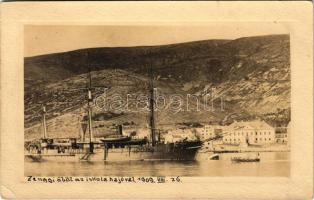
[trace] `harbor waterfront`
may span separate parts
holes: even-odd
[[[209,176],[213,177],[218,176],[236,176],[277,177],[290,177],[290,152],[261,152],[259,153],[261,160],[260,162],[255,162],[235,163],[231,161],[231,157],[254,157],[257,152],[244,152],[242,153],[219,153],[219,160],[210,160],[209,158],[212,153],[198,153],[195,161],[132,161],[110,162],[99,161],[97,162],[60,162],[56,161],[38,162],[33,162],[25,161],[25,176]]]
[[[227,57],[221,57],[229,46],[224,46],[225,41],[221,41],[221,46],[216,40],[209,42],[196,41],[192,43],[172,44],[163,50],[159,51],[164,46],[134,49],[129,46],[124,53],[114,52],[110,49],[81,49],[71,60],[69,56],[55,58],[51,63],[59,63],[65,66],[66,71],[74,71],[67,78],[50,82],[43,76],[38,88],[33,82],[28,83],[30,87],[25,87],[24,171],[24,176],[170,176],[251,176],[290,177],[291,116],[289,102],[289,91],[283,95],[277,93],[286,89],[273,84],[284,72],[288,75],[280,82],[289,83],[288,66],[276,66],[269,62],[270,69],[262,65],[257,70],[256,66],[264,60],[257,59],[256,64],[245,61],[238,62],[238,58],[243,58],[243,52],[239,52],[230,60],[230,55],[235,52],[231,50]],[[287,36],[261,36],[257,38],[250,38],[251,42],[242,44],[256,43],[262,49],[275,41],[289,43]],[[49,57],[44,56],[41,67],[45,69],[50,65]],[[269,84],[262,84],[262,88],[257,88],[260,83],[269,79]],[[24,76],[37,80],[32,73]],[[30,58],[31,67],[38,62]],[[122,58],[133,57],[130,62]],[[201,53],[195,49],[207,49]],[[190,63],[191,58],[196,59],[197,62]],[[173,49],[165,55],[168,48]],[[194,52],[187,57],[187,52]],[[205,59],[209,52],[211,56]]]

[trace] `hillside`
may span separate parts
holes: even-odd
[[[64,134],[75,136],[80,128],[78,121],[82,119],[85,114],[85,92],[78,89],[86,87],[87,65],[92,68],[93,85],[104,86],[108,87],[108,97],[118,94],[125,96],[129,93],[136,94],[147,94],[148,88],[148,66],[153,66],[155,85],[161,93],[166,95],[177,94],[184,96],[191,94],[200,98],[200,107],[205,103],[202,99],[205,90],[214,91],[217,98],[215,105],[216,111],[184,112],[174,113],[169,111],[157,113],[158,124],[177,124],[183,122],[193,122],[228,121],[232,118],[245,118],[258,116],[276,124],[273,118],[267,117],[280,112],[290,110],[290,51],[288,35],[272,35],[267,36],[250,37],[233,40],[211,40],[159,46],[136,47],[100,48],[84,49],[68,52],[25,58],[25,118],[26,136],[39,137],[40,131],[40,111],[41,104],[47,104],[48,116],[48,128],[53,135]],[[104,127],[106,123],[110,125],[117,123],[133,122],[134,126],[141,127],[145,126],[147,121],[147,114],[132,112],[112,112],[100,110],[95,110],[95,116],[102,116],[102,125],[94,125]],[[220,111],[220,95],[223,96],[225,109]],[[95,96],[103,94],[103,90],[100,88],[94,91]],[[280,121],[284,124],[289,116],[284,115]],[[192,102],[191,107],[196,108],[196,103]],[[185,97],[183,104],[187,103]]]

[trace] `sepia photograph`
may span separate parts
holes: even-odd
[[[1,90],[0,143],[0,196],[4,199],[237,199],[313,199],[313,3],[302,1],[184,1],[88,2],[48,2],[5,2],[0,4],[1,14],[0,34],[1,44],[1,62],[0,85]]]
[[[177,176],[216,177],[235,176],[274,177],[290,177],[290,146],[292,133],[290,129],[291,107],[290,32],[283,24],[272,24],[256,29],[259,24],[241,23],[234,25],[131,25],[92,25],[88,26],[68,25],[24,25],[24,176]]]

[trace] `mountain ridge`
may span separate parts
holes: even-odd
[[[253,117],[264,117],[275,125],[287,123],[290,119],[290,43],[289,35],[270,35],[266,36],[246,37],[233,40],[207,40],[192,42],[158,46],[140,47],[128,47],[92,48],[60,53],[25,58],[24,76],[25,80],[25,127],[39,126],[40,120],[39,110],[42,103],[48,104],[49,113],[47,119],[56,120],[65,114],[74,112],[78,109],[82,110],[79,114],[82,118],[85,94],[81,91],[71,91],[72,89],[85,87],[87,74],[87,63],[91,66],[93,73],[93,84],[111,86],[113,93],[122,94],[132,91],[145,93],[145,85],[148,81],[149,73],[148,66],[153,66],[156,86],[169,93],[177,93],[181,95],[192,94],[201,98],[205,91],[214,88],[218,98],[223,97],[227,108],[224,112],[210,113],[182,113],[173,117],[169,112],[163,113],[161,117],[165,121],[173,120],[175,123],[205,121],[228,121],[236,115],[236,119],[243,119]],[[129,115],[125,112],[119,119],[119,123],[130,122],[130,116],[142,118],[138,123],[143,125],[144,118],[138,115]],[[28,133],[35,132],[40,135],[38,129],[29,129]],[[89,52],[89,59],[86,61],[86,52]],[[50,129],[59,130],[57,125]],[[149,50],[149,59],[147,59],[147,50]],[[65,128],[68,119],[63,122]],[[107,119],[112,124],[117,122]],[[69,134],[75,134],[73,129]],[[97,90],[95,94],[101,94]],[[128,85],[123,87],[118,85]],[[55,90],[59,90],[56,95]]]

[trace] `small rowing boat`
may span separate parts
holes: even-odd
[[[244,158],[238,157],[235,157],[231,158],[231,161],[234,162],[260,162],[260,158],[256,157],[258,158]]]

